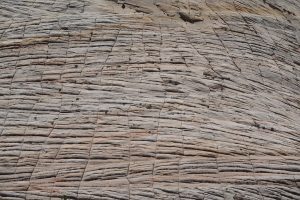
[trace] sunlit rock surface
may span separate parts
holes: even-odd
[[[300,19],[300,1],[293,0],[126,0],[123,7],[123,1],[93,0],[0,0],[0,199],[150,199],[267,200],[300,199]]]

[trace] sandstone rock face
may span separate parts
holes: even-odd
[[[123,1],[89,0],[1,0],[0,5],[0,199],[167,199],[246,200],[300,199],[300,20],[300,0],[125,0],[122,8]]]

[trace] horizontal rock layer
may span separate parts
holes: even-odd
[[[300,26],[299,21],[300,3],[296,0],[279,1],[261,0],[205,0],[176,1],[126,0],[122,9],[123,1],[87,0],[47,0],[43,1],[29,0],[1,0],[0,5],[0,194],[0,199],[218,199],[234,200],[245,199],[300,199],[300,49]]]

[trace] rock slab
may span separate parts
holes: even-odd
[[[300,199],[300,20],[300,2],[296,0],[163,0],[131,0],[119,1],[97,0],[1,0],[0,5],[0,199],[159,199],[249,200]]]

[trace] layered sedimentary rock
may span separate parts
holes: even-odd
[[[1,0],[0,5],[0,199],[194,199],[221,200],[260,199],[300,199],[300,53],[300,2],[296,0],[156,0],[136,0],[116,1],[94,0]]]

